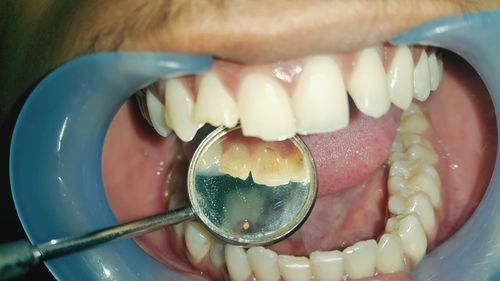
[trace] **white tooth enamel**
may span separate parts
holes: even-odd
[[[317,251],[310,254],[310,258],[312,270],[312,273],[315,279],[313,280],[322,281],[340,281],[344,280],[344,257],[343,252],[338,251],[321,252]]]
[[[392,273],[399,272],[403,271],[405,267],[404,258],[404,253],[401,245],[400,238],[394,234],[386,233],[379,239],[377,251],[377,263],[376,268],[379,273]]]
[[[385,114],[390,109],[390,100],[385,71],[378,51],[374,48],[369,48],[361,51],[358,58],[355,66],[348,83],[348,91],[360,111],[365,114],[372,117],[377,118]]]
[[[192,140],[197,131],[203,124],[196,121],[192,118],[193,105],[194,103],[192,98],[187,89],[183,84],[181,80],[174,78],[166,79],[165,86],[165,120],[168,126],[173,129],[178,137],[185,142]]]
[[[222,145],[219,143],[214,143],[200,158],[198,166],[201,169],[208,169],[213,165],[220,165],[222,154]]]
[[[427,240],[426,235],[418,218],[416,214],[411,214],[400,219],[398,224],[396,228],[396,232],[400,238],[403,249],[406,255],[410,257],[414,265],[420,262],[424,256],[426,252],[427,246]]]
[[[389,197],[388,204],[388,209],[391,213],[396,215],[403,214],[405,211],[406,204],[405,203],[405,199],[400,196],[396,195],[393,195]]]
[[[417,214],[420,221],[424,230],[428,237],[432,237],[436,234],[437,228],[435,215],[433,207],[427,195],[423,193],[418,193],[408,198],[406,203],[407,207],[406,213],[413,213]]]
[[[168,127],[165,121],[164,114],[165,116],[165,108],[161,101],[148,89],[146,95],[146,102],[150,119],[153,127],[158,134],[164,137],[168,136],[171,131]]]
[[[218,126],[222,125],[226,127],[233,127],[237,124],[239,116],[237,105],[216,74],[212,72],[208,72],[201,79],[194,112],[195,119],[200,122],[207,122],[214,126]]]
[[[254,136],[268,141],[283,140],[292,136],[296,133],[295,122],[290,100],[286,91],[277,81],[267,75],[254,73],[256,74],[248,74],[243,80],[240,87],[238,95],[238,107],[240,114],[240,122],[244,136]]]
[[[309,134],[331,132],[344,128],[348,125],[349,119],[349,110],[348,99],[341,72],[336,63],[332,58],[325,56],[316,56],[308,59],[292,96],[292,103],[297,121],[297,132],[303,134]]]
[[[413,81],[414,63],[411,51],[407,46],[399,46],[397,49],[393,58],[388,75],[388,84],[391,101],[397,106],[402,109],[407,109],[411,103],[413,96]]]
[[[426,53],[424,49],[422,52],[414,71],[414,96],[417,100],[424,101],[429,97],[431,88],[430,74],[428,58]]]
[[[435,178],[434,174],[437,174],[433,166],[426,166],[425,170],[419,169],[413,177],[408,180],[408,188],[417,190],[421,191],[428,195],[431,201],[432,205],[436,208],[441,206],[441,186],[439,178]]]
[[[421,160],[430,165],[434,165],[438,163],[437,155],[432,151],[431,151],[423,145],[415,144],[410,146],[409,147],[405,153],[406,157],[411,161],[414,161]]]
[[[349,247],[348,247],[343,251],[345,259],[345,272],[350,279],[357,279],[369,277],[373,276],[375,272],[376,261],[377,255],[377,244],[375,240],[371,239],[372,240],[360,241]]]
[[[391,176],[393,175],[389,176],[387,187],[388,185],[388,191],[390,195],[399,193],[402,189],[406,189],[406,183],[404,179],[400,176]]]
[[[231,281],[247,281],[251,274],[251,271],[245,251],[242,247],[234,246],[226,243],[225,248],[225,256],[226,264]]]
[[[310,281],[312,276],[311,275],[311,266],[309,260],[305,257],[299,257],[284,255],[280,255],[278,261],[279,259],[279,268],[284,281]]]
[[[435,52],[430,54],[428,58],[430,75],[430,86],[432,91],[434,91],[438,88],[442,78],[442,69]]]
[[[258,281],[280,281],[280,273],[278,267],[278,255],[274,251],[260,247],[251,247],[247,252],[248,261],[253,272]]]
[[[290,175],[288,170],[287,161],[283,160],[279,154],[271,147],[267,145],[259,145],[255,151],[253,152],[251,157],[252,163],[251,169],[252,177],[255,183],[271,186],[276,186],[285,184],[290,181]]]
[[[221,242],[217,240],[215,240],[212,244],[210,250],[210,258],[213,265],[217,268],[221,267],[225,262],[224,249],[224,243]]]
[[[190,255],[193,259],[195,263],[201,262],[205,256],[206,256],[210,249],[213,238],[211,236],[207,231],[200,223],[196,222],[189,222],[186,226],[186,232],[185,236],[186,246]]]
[[[248,149],[244,144],[238,142],[234,142],[229,145],[226,151],[223,152],[221,156],[220,161],[219,171],[226,174],[245,180],[248,178],[250,170],[250,157]]]

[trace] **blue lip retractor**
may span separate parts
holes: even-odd
[[[211,57],[153,53],[103,53],[84,57],[65,64],[46,77],[36,88],[21,111],[13,136],[10,157],[10,174],[12,190],[16,207],[23,226],[32,243],[43,242],[53,237],[61,237],[107,226],[117,223],[105,197],[101,175],[101,151],[105,133],[113,116],[123,102],[138,89],[161,78],[205,71],[211,67],[212,61]],[[414,280],[500,280],[500,218],[495,217],[500,213],[500,175],[496,168],[493,179],[481,204],[472,217],[462,229],[443,245],[431,252],[413,272]],[[479,72],[491,93],[496,109],[500,103],[500,10],[472,14],[436,21],[408,32],[392,41],[396,44],[412,44],[419,43],[438,46],[454,51],[462,56]],[[166,267],[147,255],[132,241],[124,240],[86,251],[45,262],[57,280],[190,280],[190,278]]]

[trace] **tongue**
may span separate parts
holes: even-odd
[[[388,113],[379,119],[374,119],[362,114],[357,110],[353,110],[351,113],[349,126],[343,130],[327,134],[304,136],[302,137],[312,153],[316,163],[319,183],[319,188],[318,193],[319,197],[329,194],[335,193],[360,184],[370,175],[386,161],[390,152],[391,146],[395,136],[401,113],[399,109],[392,107]]]

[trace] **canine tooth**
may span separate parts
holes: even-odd
[[[219,171],[222,173],[245,180],[247,179],[250,171],[250,157],[248,149],[244,144],[237,142],[232,142],[229,146],[225,152],[224,150],[221,156],[220,161]]]
[[[432,205],[427,195],[422,193],[418,193],[408,198],[407,203],[407,208],[406,213],[413,213],[417,214],[420,221],[425,232],[429,237],[433,237],[435,234],[437,229],[436,224],[436,220],[434,210]]]
[[[423,113],[416,113],[414,114],[408,115],[403,117],[400,124],[398,129],[398,133],[407,133],[422,134],[428,127],[428,122]]]
[[[429,196],[431,202],[434,207],[439,207],[441,204],[441,193],[440,189],[441,185],[439,179],[434,178],[431,172],[436,170],[431,166],[427,166],[426,170],[422,171],[423,170],[418,170],[414,176],[408,180],[408,188],[417,190],[423,192]]]
[[[396,231],[401,240],[403,249],[406,255],[410,257],[414,265],[420,262],[424,256],[426,252],[427,244],[427,240],[426,235],[418,218],[417,215],[412,213],[400,219]]]
[[[348,83],[348,91],[360,111],[369,116],[377,118],[385,114],[390,109],[390,100],[385,71],[379,54],[375,48],[369,48],[361,51],[358,58],[355,66]]]
[[[321,252],[317,251],[310,254],[310,258],[312,270],[315,280],[320,281],[340,281],[344,280],[344,257],[343,252],[338,251]]]
[[[345,271],[347,275],[350,279],[357,279],[369,277],[374,275],[375,271],[376,262],[377,254],[377,244],[375,240],[369,240],[356,242],[353,246],[348,247],[343,251],[345,258]]]
[[[167,125],[164,118],[165,112],[165,107],[159,99],[148,89],[146,93],[146,100],[147,110],[151,124],[155,130],[158,134],[164,137],[168,136],[171,133],[171,129]]]
[[[377,263],[376,268],[379,273],[393,273],[403,271],[405,267],[404,258],[404,253],[401,245],[400,238],[394,234],[386,233],[379,239],[377,251]]]
[[[292,103],[297,123],[297,132],[303,134],[309,134],[330,132],[344,128],[348,125],[349,119],[349,110],[348,99],[341,72],[334,60],[325,56],[319,56],[308,59],[292,96]]]
[[[414,71],[414,96],[417,100],[424,101],[428,98],[430,94],[431,86],[429,64],[428,58],[425,50],[422,52]]]
[[[200,223],[194,222],[189,222],[186,226],[186,233],[185,238],[186,246],[190,255],[196,263],[201,262],[205,256],[206,256],[210,249],[211,245],[213,239],[206,229],[203,228]]]
[[[249,278],[251,274],[251,270],[248,261],[244,248],[227,244],[225,246],[225,256],[226,264],[231,281],[245,281]]]
[[[251,169],[252,177],[255,183],[271,186],[276,186],[285,184],[290,181],[289,170],[288,172],[287,162],[280,157],[280,156],[272,147],[264,145],[259,145],[255,151],[252,154],[251,158],[252,162]]]
[[[408,159],[412,161],[417,160],[422,160],[426,163],[432,165],[434,165],[438,163],[437,155],[432,151],[422,145],[417,144],[413,144],[415,145],[412,145],[407,149],[405,153]]]
[[[440,63],[435,52],[429,55],[428,60],[429,64],[430,80],[430,87],[432,91],[438,90],[437,89],[442,79],[442,62]]]
[[[210,149],[205,152],[200,159],[199,164],[198,164],[201,169],[208,169],[213,165],[220,165],[222,153],[222,145],[219,143],[214,143],[210,148]]]
[[[212,244],[210,250],[210,258],[213,265],[217,268],[221,267],[225,262],[224,249],[224,245],[222,242],[215,240]]]
[[[201,79],[194,112],[194,118],[200,122],[207,122],[214,126],[218,126],[222,125],[229,128],[233,127],[237,124],[239,116],[238,109],[235,102],[218,77],[215,73],[209,72],[202,77]]]
[[[192,98],[188,91],[181,81],[181,80],[174,78],[166,79],[165,86],[165,120],[167,125],[174,130],[178,137],[185,142],[192,140],[197,131],[203,124],[196,121],[192,118],[193,105],[194,103]]]
[[[407,46],[399,46],[397,49],[393,58],[388,75],[388,83],[390,96],[392,103],[402,109],[407,109],[411,103],[413,96],[413,81],[414,63],[411,51]]]
[[[280,255],[278,259],[279,267],[282,276],[284,281],[307,281],[311,280],[311,266],[308,258],[304,257],[300,257],[284,255]]]
[[[244,136],[254,136],[268,141],[283,140],[292,136],[296,133],[295,122],[290,100],[285,90],[279,83],[269,76],[261,74],[249,74],[243,79],[238,95],[238,106],[240,114],[240,122]]]
[[[247,252],[248,261],[253,272],[258,281],[280,281],[280,273],[278,267],[278,255],[274,251],[267,249],[263,247],[251,247]]]

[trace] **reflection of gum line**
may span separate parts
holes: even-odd
[[[246,180],[251,172],[254,183],[272,186],[276,186],[285,184],[291,181],[298,182],[302,182],[306,180],[306,172],[301,154],[296,150],[291,151],[289,147],[278,142],[243,143],[242,139],[235,140],[231,139],[223,144],[214,144],[200,159],[200,168],[206,169],[215,164],[219,166],[219,172],[244,180]],[[287,158],[282,156],[287,154]]]
[[[378,241],[372,240],[360,241],[342,251],[316,251],[310,254],[309,258],[280,255],[271,250],[260,247],[253,247],[247,250],[240,247],[225,245],[221,251],[220,244],[195,221],[183,225],[186,230],[185,239],[189,253],[195,261],[210,261],[214,267],[219,268],[226,263],[231,280],[246,280],[253,275],[259,280],[309,280],[314,277],[314,280],[340,280],[370,277],[377,273],[393,273],[408,270],[419,262],[426,253],[428,240],[433,240],[437,232],[437,226],[434,208],[438,209],[441,205],[440,179],[434,167],[437,163],[437,157],[430,143],[422,136],[428,125],[425,117],[416,106],[412,105],[403,115],[402,119],[389,161],[390,167],[388,184],[389,198],[388,208],[392,217],[386,222],[386,233],[381,236]]]

